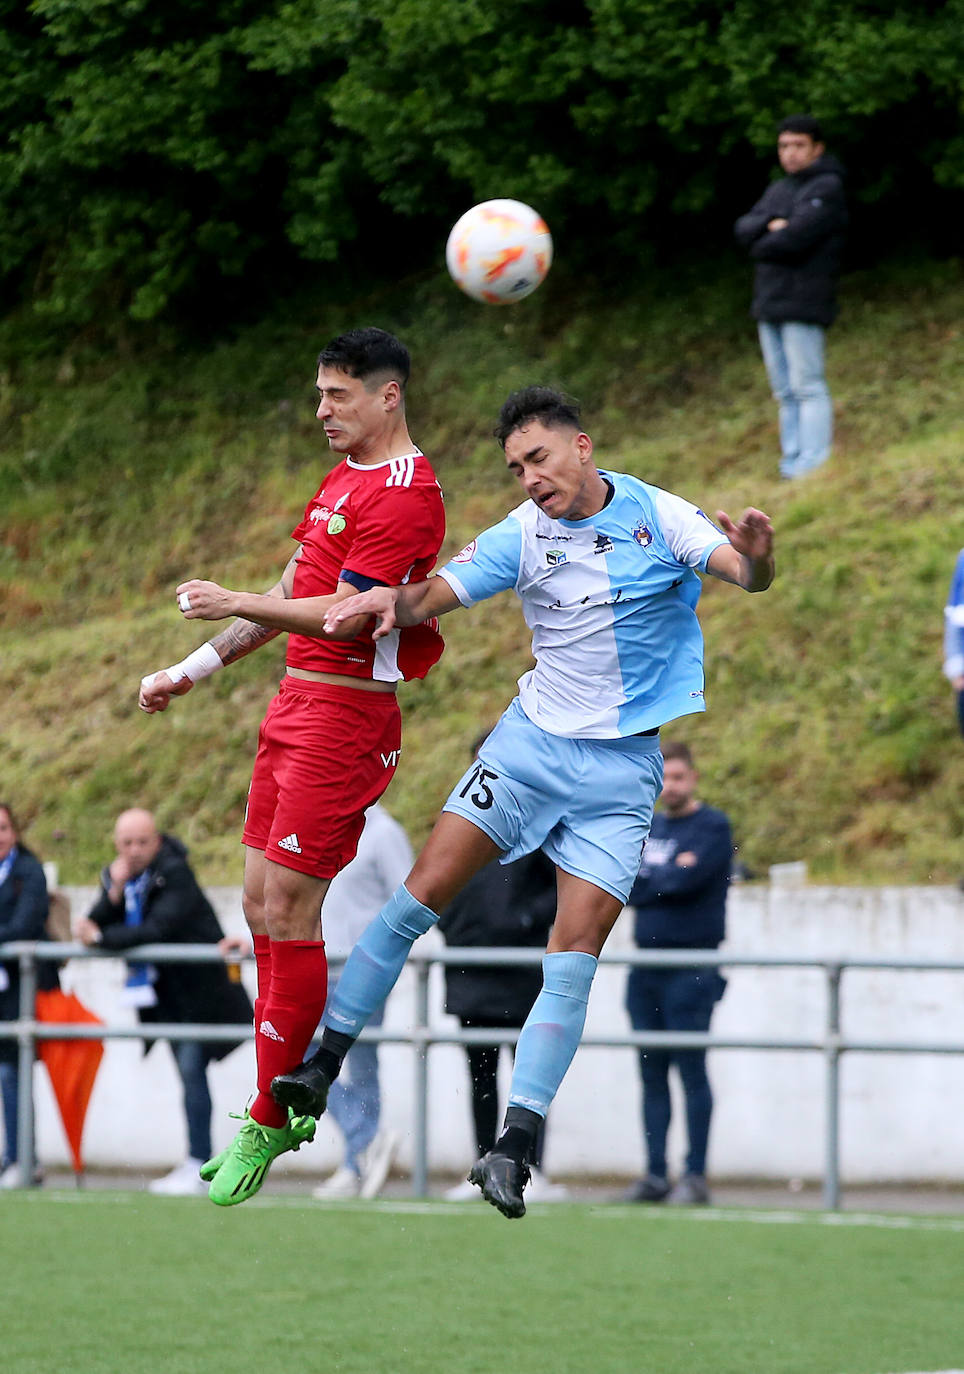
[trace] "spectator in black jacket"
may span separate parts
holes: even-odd
[[[19,826],[9,805],[0,802],[0,942],[44,939],[48,910],[48,892],[42,864],[20,840]],[[5,1141],[0,1189],[27,1187],[38,1180],[33,1162],[18,1160],[19,1094],[18,1045],[16,1039],[0,1039],[0,1096],[2,1100]],[[19,959],[0,961],[0,1021],[17,1020],[20,1013],[20,982]],[[54,965],[46,962],[40,964],[40,975],[54,976]]]
[[[669,742],[662,747],[665,766],[660,811],[655,815],[638,876],[628,902],[635,910],[635,940],[642,949],[716,949],[725,936],[725,906],[734,849],[727,816],[696,799],[697,774],[687,745]],[[649,1170],[632,1189],[627,1200],[645,1202],[706,1203],[710,1199],[706,1179],[706,1157],[713,1100],[706,1069],[706,1051],[696,1049],[671,1051],[641,1049],[638,1056],[643,1089],[643,1121]],[[716,968],[661,968],[648,966],[631,968],[627,989],[627,1007],[634,1030],[708,1032],[713,1008],[722,995],[726,984]],[[666,1142],[671,1115],[669,1068],[674,1062],[680,1075],[686,1103],[688,1147],[684,1174],[672,1190],[667,1175]]]
[[[476,874],[440,915],[438,926],[448,945],[471,947],[545,947],[555,917],[556,889],[554,866],[539,849],[505,866],[495,859]],[[446,966],[446,1009],[467,1029],[521,1029],[543,984],[540,964],[512,968],[502,965]],[[481,1158],[495,1146],[499,1118],[497,1073],[500,1047],[496,1045],[466,1045],[477,1156]],[[564,1196],[563,1187],[549,1183],[542,1172],[545,1126],[543,1122],[533,1153],[528,1197],[533,1201],[552,1200]],[[465,1179],[446,1194],[450,1200],[479,1197],[477,1189]],[[484,741],[485,734],[476,743],[473,756]]]
[[[161,943],[217,945],[224,935],[212,906],[198,884],[187,860],[187,851],[179,840],[159,832],[151,812],[135,807],[120,814],[114,829],[115,858],[102,873],[102,895],[75,932],[82,943],[118,953],[139,945]],[[254,1010],[242,985],[232,980],[224,963],[162,963],[155,965],[130,962],[123,1001],[137,1010],[141,1022],[251,1024]],[[210,1061],[221,1059],[241,1042],[173,1041],[171,1047],[183,1087],[190,1156],[167,1176],[149,1184],[150,1191],[165,1194],[204,1194],[207,1190],[197,1171],[211,1155],[211,1100],[206,1071]]]
[[[736,222],[735,235],[756,263],[751,315],[756,318],[764,361],[773,394],[778,401],[782,455],[780,471],[785,478],[798,478],[820,466],[830,455],[833,430],[832,404],[824,374],[824,333],[837,314],[835,292],[847,219],[842,166],[826,152],[819,124],[811,115],[799,114],[786,117],[778,127],[777,153],[785,177],[770,184],[759,201]]]

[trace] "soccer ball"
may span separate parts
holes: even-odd
[[[447,269],[460,289],[477,301],[498,305],[510,304],[531,294],[545,278],[552,260],[552,240],[545,222],[537,212],[521,202],[510,199],[494,199],[477,204],[459,219],[450,233],[446,248]]]

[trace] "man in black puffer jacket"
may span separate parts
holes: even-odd
[[[216,915],[187,862],[187,851],[179,839],[159,833],[152,812],[135,807],[120,814],[114,829],[115,859],[103,870],[100,897],[75,931],[83,944],[101,946],[105,952],[122,953],[138,945],[164,943],[216,945],[224,936]],[[137,1010],[140,1020],[148,1026],[153,1022],[251,1025],[254,1011],[243,985],[230,979],[224,963],[165,963],[150,965],[130,961],[123,1002]],[[206,1072],[209,1061],[222,1059],[243,1037],[236,1041],[171,1041],[171,1049],[183,1084],[189,1158],[168,1175],[149,1184],[150,1192],[187,1195],[207,1192],[198,1175],[200,1164],[211,1156],[211,1101]]]
[[[843,169],[836,159],[826,153],[818,121],[808,114],[787,116],[778,127],[777,153],[786,176],[772,183],[751,210],[735,222],[735,235],[756,263],[751,315],[758,321],[760,343],[771,388],[780,408],[781,474],[787,478],[800,477],[821,465],[830,455],[833,427],[832,404],[824,376],[824,331],[837,315],[835,291],[847,221]]]

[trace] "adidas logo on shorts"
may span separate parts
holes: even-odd
[[[274,1027],[271,1022],[265,1019],[261,1023],[259,1029],[259,1033],[271,1039],[280,1043],[285,1043],[284,1038]]]
[[[286,837],[278,841],[278,847],[294,854],[301,854],[302,850],[298,840],[297,834],[293,832]]]

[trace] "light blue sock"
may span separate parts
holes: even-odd
[[[438,915],[412,897],[403,883],[368,925],[351,952],[329,1001],[323,1020],[323,1026],[355,1038],[374,1012],[386,998],[397,980],[414,941],[438,921]]]
[[[545,1116],[577,1049],[584,1026],[590,989],[597,965],[596,957],[582,952],[558,952],[545,955],[543,961],[543,987],[530,1012],[519,1038],[508,1101],[510,1106],[522,1107]]]

